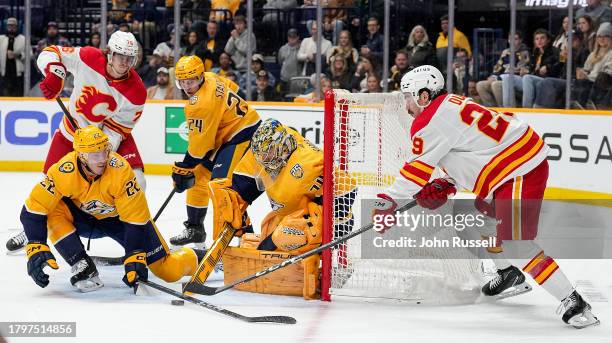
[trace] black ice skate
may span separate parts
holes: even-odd
[[[197,248],[205,248],[204,244],[206,237],[204,226],[200,224],[198,225],[191,224],[186,221],[183,224],[186,226],[182,233],[176,236],[170,238],[170,242],[172,245],[179,246],[185,245],[191,243],[195,243]]]
[[[72,266],[72,270],[73,275],[70,279],[71,284],[77,288],[80,291],[84,293],[94,291],[104,286],[100,279],[96,266],[90,256],[86,256],[80,260]]]
[[[574,290],[571,294],[562,301],[557,310],[557,314],[563,313],[562,320],[566,323],[578,329],[600,324],[600,321],[591,312],[591,305],[586,302],[577,291]]]
[[[487,296],[491,296],[497,299],[502,299],[522,294],[531,291],[531,286],[526,282],[525,277],[519,269],[513,266],[511,266],[502,270],[497,270],[497,276],[482,287],[482,293]]]
[[[27,238],[25,234],[25,231],[21,231],[20,233],[16,235],[9,239],[6,243],[6,247],[8,252],[17,252],[24,248],[26,246],[27,242]]]

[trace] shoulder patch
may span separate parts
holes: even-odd
[[[198,96],[197,95],[193,95],[193,96],[189,98],[189,104],[192,105],[196,104],[198,100]]]
[[[296,164],[291,168],[290,173],[291,175],[297,179],[299,179],[303,177],[304,176],[304,172],[300,164]]]
[[[270,198],[269,199],[272,209],[272,211],[277,211],[285,207],[284,206],[284,205],[275,201],[274,199]]]
[[[59,171],[63,173],[70,173],[74,171],[75,169],[74,163],[70,161],[60,164]]]
[[[111,157],[109,160],[108,165],[115,168],[122,168],[124,165],[123,161],[122,161],[116,157]]]

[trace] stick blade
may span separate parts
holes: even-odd
[[[287,316],[259,316],[257,317],[247,317],[247,321],[250,322],[266,322],[270,323],[289,324],[295,324],[298,322],[295,318]]]
[[[218,288],[213,287],[209,287],[198,283],[196,282],[186,282],[188,283],[184,283],[182,288],[184,293],[188,292],[202,295],[206,295],[208,296],[216,294],[216,289]]]

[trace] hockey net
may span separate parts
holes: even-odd
[[[324,147],[325,159],[324,194],[334,194],[333,197],[324,196],[324,222],[323,243],[328,242],[370,223],[371,218],[362,218],[362,199],[375,199],[376,195],[392,184],[410,153],[410,126],[413,118],[406,112],[404,96],[400,93],[356,94],[338,90],[327,92],[325,99],[325,128]],[[480,264],[476,256],[470,251],[449,251],[454,248],[443,249],[409,248],[409,258],[377,259],[362,258],[361,238],[358,236],[323,253],[322,280],[322,300],[329,300],[339,297],[355,297],[367,299],[392,299],[437,304],[451,304],[473,302],[479,294],[480,278]],[[455,230],[440,230],[436,236],[457,234]],[[349,207],[352,214],[352,221],[344,218]],[[356,190],[347,196],[347,188]]]

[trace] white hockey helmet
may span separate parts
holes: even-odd
[[[419,107],[426,107],[418,104],[416,101],[419,97],[420,93],[427,89],[430,99],[434,98],[439,92],[443,90],[445,81],[443,75],[436,67],[429,65],[422,65],[408,72],[402,77],[400,87],[402,93],[408,93],[415,101]]]
[[[112,55],[115,53],[126,56],[131,57],[131,61],[130,66],[133,68],[136,64],[138,57],[138,44],[133,34],[129,32],[117,31],[110,36],[108,43],[108,47],[110,51],[108,58],[110,63],[112,59]]]

